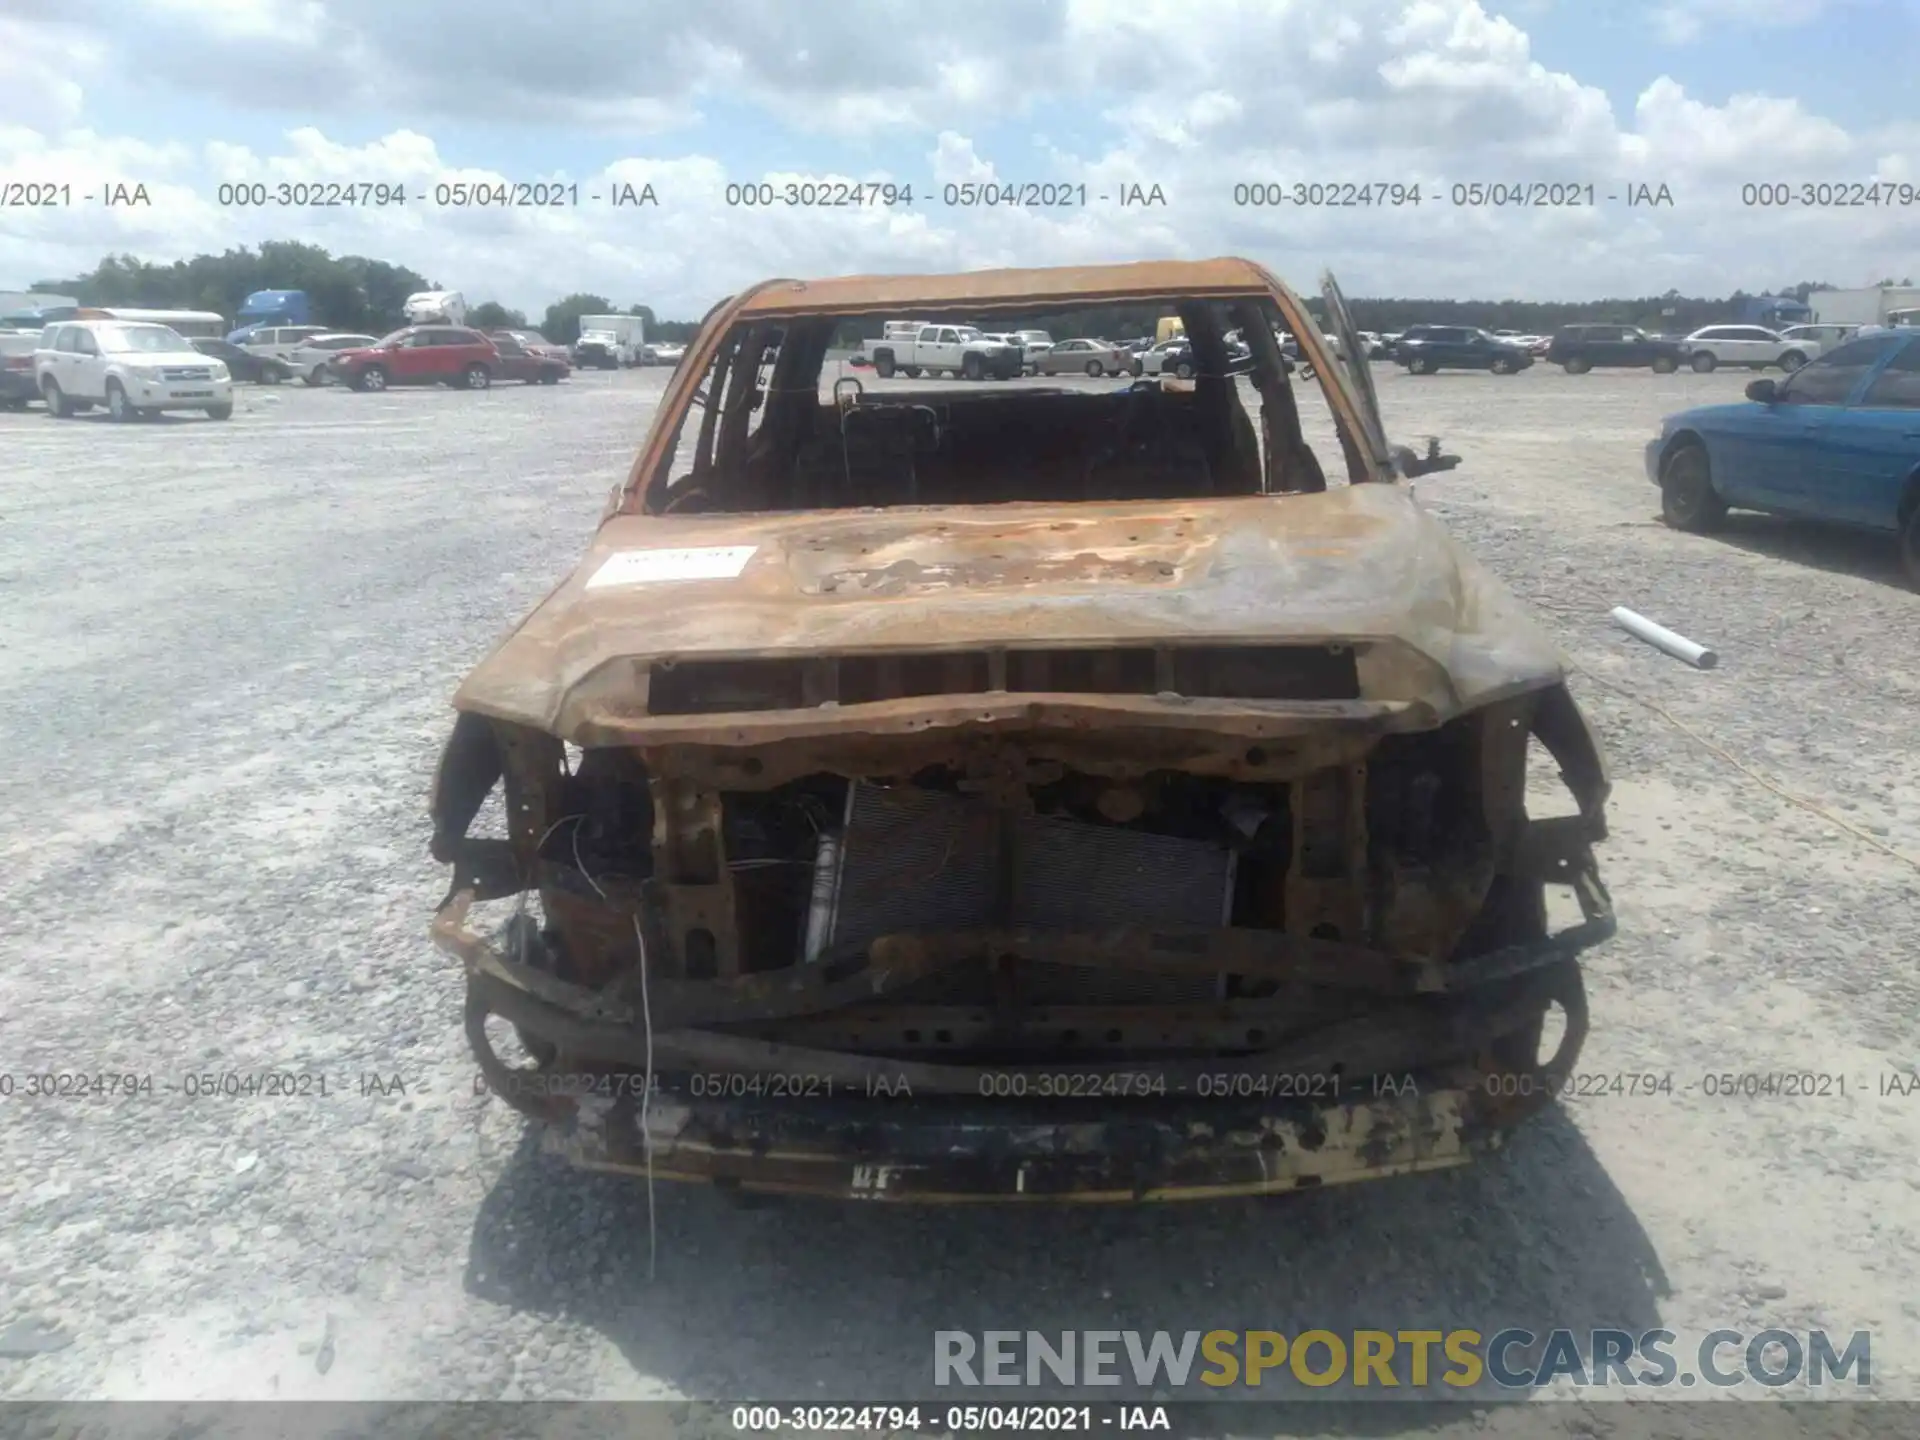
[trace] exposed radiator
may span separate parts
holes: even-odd
[[[887,933],[1016,927],[1062,930],[1100,930],[1135,925],[1212,927],[1227,924],[1232,903],[1235,854],[1207,842],[1041,816],[1016,816],[1003,834],[1001,813],[985,803],[933,790],[854,783],[850,787],[843,831],[822,839],[805,945],[808,960],[834,946],[863,942]],[[1029,969],[1056,973],[1062,989],[1083,1000],[1099,973],[1048,964]],[[1154,977],[1114,974],[1114,984],[1136,990]],[[1003,865],[1011,888],[1006,913],[998,913]]]

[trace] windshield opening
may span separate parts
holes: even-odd
[[[728,332],[679,417],[666,459],[627,496],[622,507],[660,514],[781,512],[917,505],[1192,499],[1325,490],[1328,454],[1351,481],[1373,478],[1319,386],[1296,387],[1302,371],[1281,351],[1282,315],[1271,299],[1252,296],[1235,300],[1166,298],[1125,305],[1083,306],[1021,316],[931,315],[912,336],[882,315],[819,315],[740,322]],[[1186,329],[1180,349],[1119,356],[1096,348],[1013,356],[997,337],[1046,333],[1056,340],[1146,336],[1171,312]],[[987,346],[970,359],[964,348],[975,341]]]
[[[156,324],[103,325],[95,331],[102,350],[109,353],[162,353],[188,351],[192,348],[184,337],[169,327]]]

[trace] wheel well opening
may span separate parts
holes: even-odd
[[[1683,429],[1670,438],[1661,451],[1662,464],[1681,449],[1690,445],[1705,450],[1705,444],[1697,432]]]
[[[1903,524],[1911,518],[1920,506],[1920,467],[1917,467],[1907,478],[1897,513],[1898,520]]]

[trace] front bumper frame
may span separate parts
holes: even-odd
[[[912,1203],[1054,1202],[1129,1203],[1214,1199],[1292,1191],[1458,1166],[1502,1141],[1499,1130],[1475,1123],[1472,1089],[1459,1083],[1410,1093],[1262,1108],[1201,1101],[1170,1108],[1139,1101],[1073,1102],[1082,1113],[1041,1115],[988,1100],[922,1109],[910,1098],[873,1098],[847,1102],[689,1100],[663,1095],[581,1096],[569,1120],[547,1127],[542,1147],[578,1167],[767,1193]]]
[[[927,1203],[1054,1201],[1109,1203],[1210,1199],[1290,1191],[1458,1166],[1500,1143],[1506,1129],[1550,1103],[1577,1058],[1588,1019],[1577,954],[1615,933],[1611,904],[1595,874],[1585,870],[1573,881],[1588,919],[1566,932],[1451,966],[1461,993],[1497,986],[1497,1002],[1402,1027],[1383,1024],[1364,1078],[1340,1080],[1330,1056],[1349,1053],[1315,1037],[1284,1052],[1214,1062],[998,1067],[991,1072],[827,1053],[702,1030],[648,1031],[605,999],[514,961],[465,925],[473,890],[451,896],[434,923],[434,941],[466,965],[468,1034],[489,1089],[546,1126],[543,1147],[579,1167],[764,1192]],[[1473,1055],[1550,1002],[1562,1004],[1569,1024],[1560,1052],[1518,1091],[1461,1060],[1422,1066],[1420,1054]],[[986,1075],[1051,1078],[1118,1073],[1160,1074],[1161,1092],[1037,1100],[1046,1090],[991,1090]],[[554,1072],[509,1069],[493,1053],[484,1022],[496,1014],[570,1059]],[[687,1082],[679,1094],[660,1086],[661,1071]],[[1273,1098],[1275,1076],[1296,1080]]]

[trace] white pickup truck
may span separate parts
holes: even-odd
[[[901,371],[910,379],[947,370],[959,379],[1016,378],[1023,372],[1023,349],[967,326],[926,325],[910,340],[889,336],[873,347],[871,355],[876,375],[884,380]]]
[[[572,348],[572,359],[575,366],[613,369],[638,366],[646,363],[642,354],[646,347],[644,317],[627,315],[581,315],[579,322],[579,337]]]

